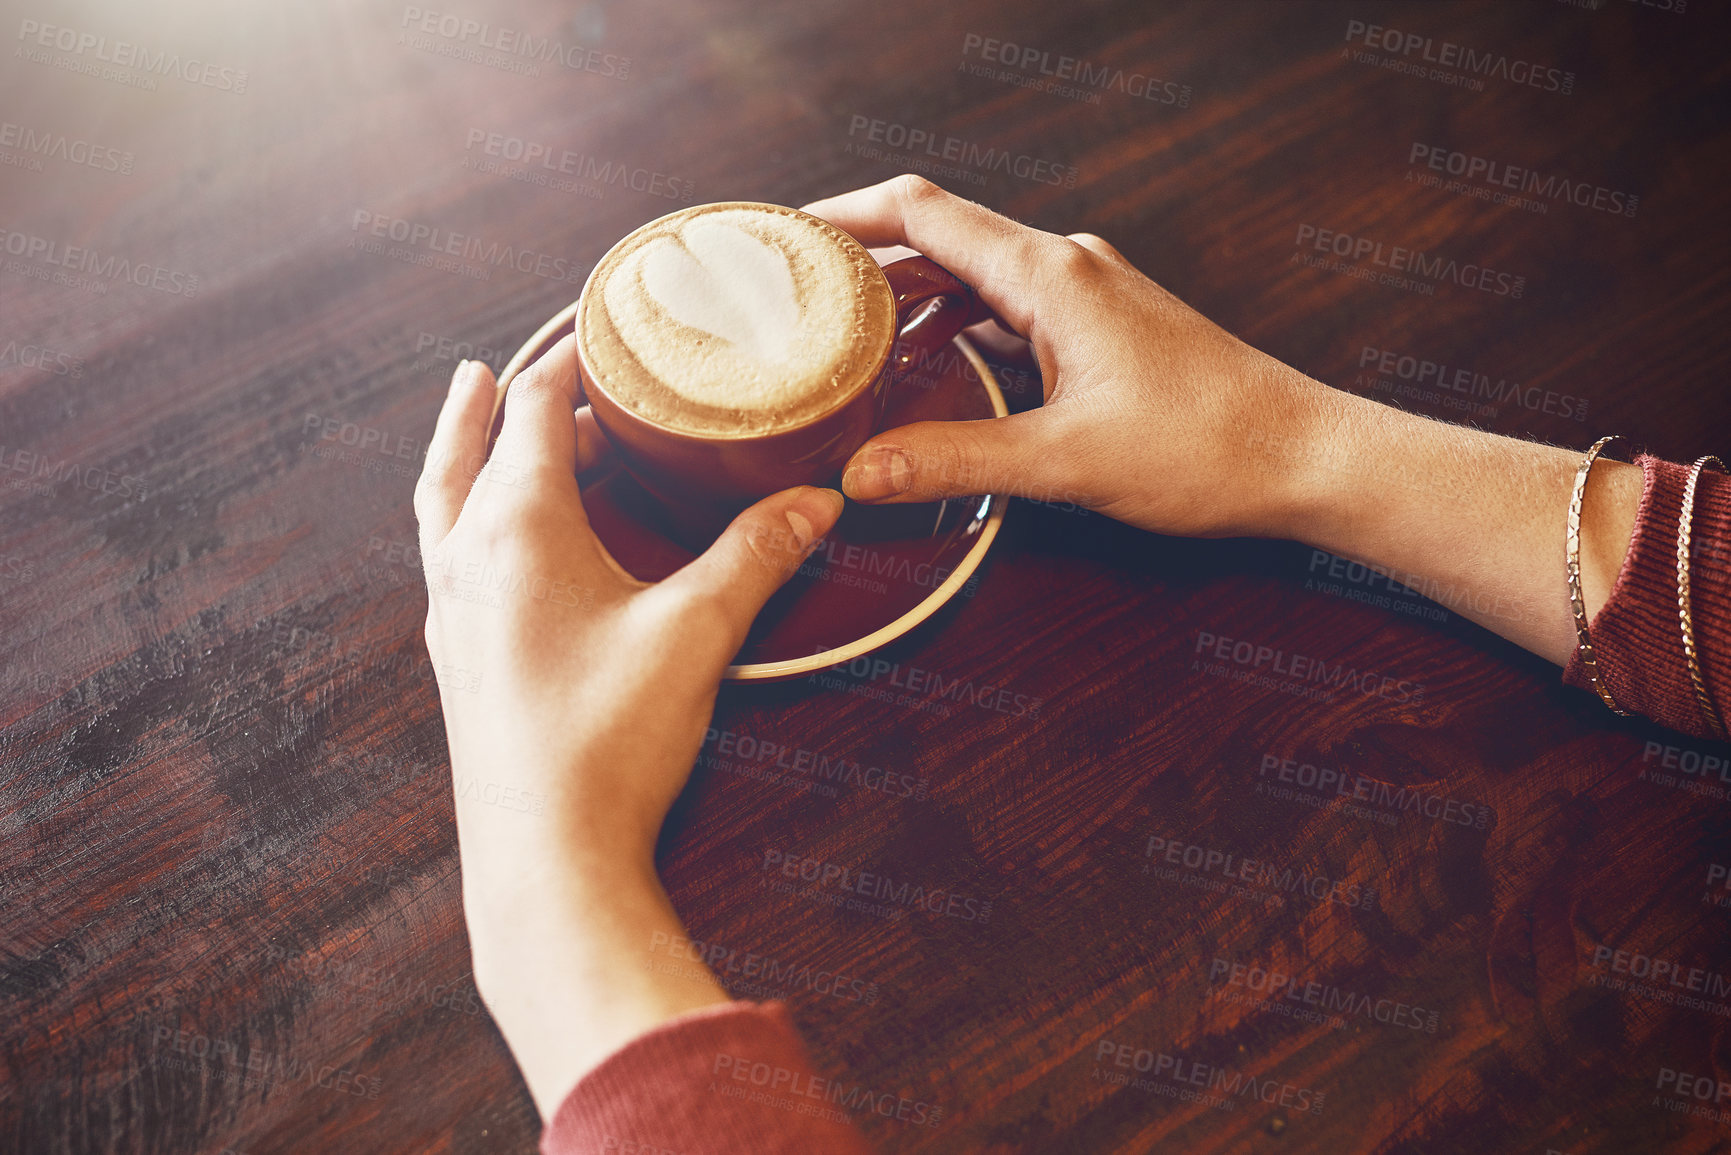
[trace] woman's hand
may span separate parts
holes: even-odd
[[[1022,225],[910,175],[805,206],[870,246],[905,245],[936,260],[974,287],[1007,327],[1030,344],[1045,383],[1045,405],[1002,419],[914,424],[878,434],[852,458],[843,481],[849,495],[861,501],[915,501],[992,492],[1080,504],[1143,528],[1188,536],[1246,535],[1293,538],[1373,568],[1561,665],[1577,646],[1563,569],[1565,514],[1580,453],[1428,420],[1322,384],[1241,342],[1141,274],[1110,246],[1090,233],[1062,237]],[[1607,460],[1593,469],[1581,523],[1581,585],[1589,617],[1605,602],[1624,561],[1643,485],[1640,468]]]
[[[972,285],[1014,334],[1030,341],[1044,381],[1045,405],[1003,420],[916,423],[878,435],[853,458],[843,488],[858,500],[911,501],[993,492],[1081,504],[1146,529],[1189,536],[1279,535],[1285,527],[1291,473],[1256,434],[1265,429],[1290,430],[1328,400],[1332,391],[1243,343],[1144,276],[1102,239],[1085,233],[1063,237],[1018,224],[917,177],[906,176],[805,206],[870,246],[904,245],[924,253]]]
[[[544,1117],[579,1077],[618,1046],[669,1017],[727,997],[714,982],[661,976],[646,966],[653,934],[684,935],[654,872],[653,848],[662,821],[693,767],[722,676],[760,609],[839,516],[842,498],[834,491],[802,487],[768,497],[739,516],[707,552],[659,584],[636,581],[611,558],[589,526],[576,479],[578,465],[604,445],[586,410],[576,411],[574,339],[568,337],[512,383],[500,435],[489,459],[486,442],[496,389],[488,367],[472,360],[459,367],[435,430],[414,499],[430,596],[425,638],[439,681],[453,773],[465,905],[478,987],[508,1040]]]

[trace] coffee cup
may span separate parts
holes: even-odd
[[[887,395],[899,373],[991,314],[969,287],[927,257],[914,256],[880,267],[859,242],[827,222],[793,208],[754,202],[723,202],[684,208],[634,230],[600,259],[584,286],[575,314],[579,388],[626,470],[683,525],[713,527],[762,496],[800,484],[833,484],[853,452],[881,428]]]

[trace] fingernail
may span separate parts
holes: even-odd
[[[795,539],[796,546],[801,549],[808,545],[814,535],[813,523],[798,511],[790,508],[785,515]]]
[[[844,503],[843,495],[828,488],[808,487],[785,511],[785,516],[798,548],[805,549],[823,532],[827,532],[839,516]]]
[[[454,370],[449,389],[454,392],[458,386],[467,380],[466,372],[470,363],[469,359],[462,359]]]
[[[907,490],[912,480],[912,461],[903,450],[890,446],[879,446],[871,449],[850,462],[844,474],[843,486],[847,493],[857,500],[875,500],[900,494]]]

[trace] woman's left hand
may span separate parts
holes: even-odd
[[[610,556],[588,523],[576,477],[579,464],[605,446],[586,409],[576,409],[574,338],[567,338],[513,381],[492,455],[486,445],[496,389],[492,372],[478,361],[460,365],[436,426],[414,500],[430,597],[425,637],[439,683],[453,774],[465,907],[479,988],[510,1044],[545,1117],[583,1073],[632,1037],[671,1016],[727,997],[712,979],[669,978],[645,966],[653,934],[684,935],[653,870],[655,836],[697,757],[724,670],[741,647],[753,619],[838,517],[843,502],[835,491],[803,487],[772,495],[742,513],[705,553],[659,584],[637,581]]]

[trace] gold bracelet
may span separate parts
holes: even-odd
[[[1585,487],[1590,468],[1602,450],[1610,443],[1621,438],[1616,435],[1607,435],[1594,443],[1588,450],[1578,468],[1568,509],[1566,527],[1566,573],[1582,662],[1594,688],[1606,706],[1620,715],[1631,716],[1629,712],[1619,708],[1600,674],[1589,635],[1588,623],[1580,581],[1580,525]]]
[[[1691,593],[1688,567],[1691,549],[1691,524],[1697,484],[1704,467],[1710,463],[1724,472],[1726,466],[1716,457],[1707,455],[1694,462],[1687,479],[1683,493],[1678,531],[1677,564],[1678,605],[1683,646],[1690,678],[1699,708],[1714,736],[1725,737],[1725,727],[1708,694],[1695,644],[1691,608]]]

